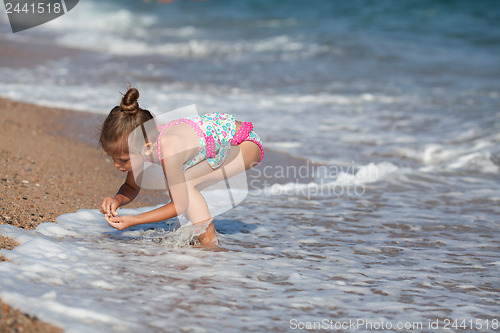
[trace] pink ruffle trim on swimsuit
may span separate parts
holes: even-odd
[[[209,158],[213,158],[216,156],[215,147],[215,142],[213,136],[205,136],[206,146],[206,157]]]
[[[215,146],[215,142],[213,136],[207,136],[200,127],[197,123],[189,119],[179,119],[170,122],[164,125],[158,137],[157,148],[158,146],[158,156],[160,160],[162,160],[161,151],[161,137],[166,128],[170,126],[185,123],[191,126],[195,131],[199,139],[204,139],[206,144],[206,158],[212,158],[216,156]]]
[[[249,134],[249,133],[253,128],[253,124],[250,122],[242,122],[240,127],[233,138],[230,140],[230,144],[234,146],[240,144],[244,141],[245,141]]]
[[[250,122],[242,122],[240,127],[233,137],[230,141],[230,144],[234,146],[234,145],[238,145],[242,143],[244,141],[250,141],[255,143],[259,148],[261,152],[261,154],[259,162],[263,159],[264,155],[264,150],[262,144],[258,141],[252,138],[249,138],[250,132],[251,132],[253,128],[253,124]]]

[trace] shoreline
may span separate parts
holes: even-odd
[[[109,159],[98,147],[97,138],[99,126],[105,116],[89,113],[41,106],[0,98],[0,139],[3,144],[0,153],[3,163],[0,175],[0,184],[6,196],[0,200],[0,222],[23,228],[32,229],[42,222],[53,222],[57,216],[83,208],[96,208],[103,196],[114,195],[124,179],[116,170]],[[136,207],[147,204],[154,205],[158,202],[150,202],[151,195],[140,195],[129,207]]]
[[[124,179],[116,170],[104,153],[98,149],[97,138],[99,126],[105,116],[89,113],[41,106],[0,98],[0,135],[1,149],[0,186],[2,193],[0,200],[0,224],[8,224],[25,229],[34,229],[42,222],[54,222],[57,216],[74,212],[81,208],[97,208],[102,197],[114,195]],[[44,333],[61,332],[62,330],[37,318],[14,309],[0,300],[0,332],[15,332],[24,331]],[[137,199],[127,207],[151,206],[160,203],[161,197],[159,192],[141,191]],[[13,240],[0,235],[0,249],[11,249],[17,245]],[[0,256],[0,262],[6,260]]]
[[[1,150],[0,186],[3,194],[0,198],[0,224],[8,224],[25,229],[35,229],[40,223],[54,222],[57,216],[67,213],[73,213],[82,208],[96,209],[102,197],[114,195],[125,179],[116,169],[111,161],[98,147],[99,128],[106,115],[87,112],[41,106],[0,97],[0,134]],[[16,332],[21,330],[44,333],[62,332],[61,329],[15,309],[0,300],[0,332]],[[310,161],[300,159],[267,149],[263,162],[258,165],[255,172],[248,174],[250,180],[257,180],[261,185],[265,179],[254,176],[266,174],[262,170],[267,167],[286,166],[311,166]],[[164,202],[164,195],[162,190],[142,190],[134,201],[126,207],[132,208],[156,205]],[[13,240],[0,235],[0,249],[11,249],[17,245]],[[278,183],[285,183],[293,180],[286,178],[273,180]],[[0,256],[0,262],[6,260]]]

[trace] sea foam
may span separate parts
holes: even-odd
[[[360,196],[365,193],[364,185],[370,184],[385,180],[390,177],[397,177],[398,174],[409,172],[407,168],[401,168],[389,162],[384,162],[380,163],[370,163],[366,165],[359,166],[335,167],[323,166],[317,167],[315,180],[307,183],[300,182],[298,177],[295,182],[289,182],[285,184],[273,183],[273,179],[270,179],[271,184],[262,189],[257,190],[253,192],[254,195],[263,192],[267,194],[280,195],[300,195],[310,197],[321,196],[332,197],[336,197],[348,195],[355,195]]]

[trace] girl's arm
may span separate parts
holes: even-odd
[[[125,205],[133,201],[140,191],[140,187],[136,183],[132,172],[128,172],[126,180],[120,188],[117,193],[114,197],[104,197],[99,208],[100,212],[105,215],[106,221],[113,216],[117,216],[118,215],[116,211],[117,208]]]
[[[119,216],[115,215],[111,216],[105,216],[106,221],[113,227],[119,230],[122,230],[135,225],[150,223],[159,222],[173,218],[177,216],[184,211],[179,212],[172,198],[170,202],[165,205],[150,211],[145,212],[137,215],[125,215]],[[168,192],[172,193],[169,187]]]
[[[170,219],[177,216],[177,211],[173,202],[171,202],[165,205],[150,211],[136,215],[129,215],[117,216],[106,218],[106,221],[113,227],[119,230],[122,230],[135,225],[150,223],[159,222]]]
[[[168,183],[168,189],[172,200],[166,205],[144,213],[137,215],[114,216],[106,219],[110,225],[117,229],[122,230],[134,225],[149,223],[158,222],[173,218],[183,213],[187,209],[188,203],[188,194],[186,182],[183,170],[183,163],[189,156],[189,151],[182,151],[182,143],[177,136],[170,136],[168,143],[164,149],[166,157],[162,160],[164,172]]]
[[[126,205],[134,200],[140,191],[140,187],[136,183],[132,172],[128,172],[126,180],[124,184],[120,188],[117,193],[114,197],[119,203],[119,207]]]

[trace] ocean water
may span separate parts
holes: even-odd
[[[171,3],[87,0],[65,15],[43,26],[12,35],[4,13],[0,13],[0,38],[41,48],[49,46],[77,49],[71,56],[51,59],[24,68],[0,61],[0,92],[3,97],[106,114],[117,102],[129,81],[141,90],[140,105],[157,114],[194,103],[200,113],[228,112],[243,120],[253,121],[269,154],[301,158],[301,167],[268,162],[247,174],[250,192],[244,203],[216,218],[215,224],[225,251],[205,251],[189,245],[191,230],[174,222],[142,226],[123,232],[110,229],[95,210],[83,210],[57,218],[57,224],[43,224],[33,232],[0,225],[0,233],[16,239],[22,245],[0,253],[11,261],[0,263],[0,299],[73,332],[118,331],[223,331],[278,332],[311,328],[348,332],[354,326],[334,326],[357,321],[356,330],[378,331],[411,331],[410,324],[421,331],[498,331],[500,278],[500,178],[500,7],[496,1],[325,1],[215,1],[179,1]]]

